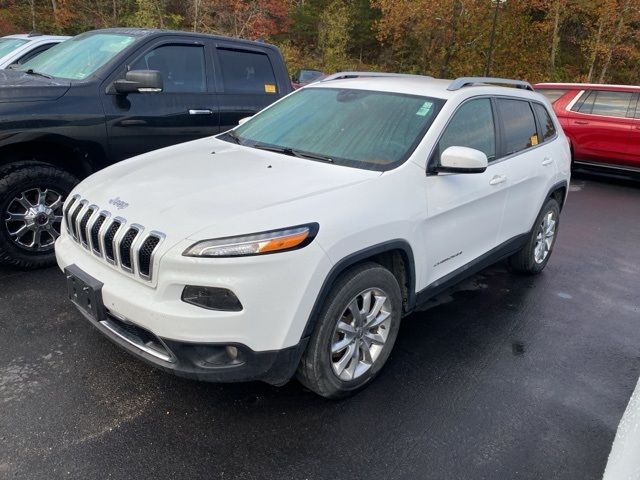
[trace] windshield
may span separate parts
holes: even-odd
[[[0,38],[0,58],[6,55],[19,47],[27,42],[28,40],[13,38]]]
[[[267,146],[320,156],[332,162],[349,166],[379,170],[387,170],[403,162],[409,157],[432,123],[445,100],[404,94],[351,89],[305,88],[289,96],[265,110],[221,138],[248,146],[258,148]]]
[[[97,34],[82,35],[73,38],[56,45],[21,65],[16,69],[24,71],[29,70],[54,77],[77,80],[82,80],[92,74],[126,47],[133,42],[134,37],[126,35],[117,34],[95,33]]]

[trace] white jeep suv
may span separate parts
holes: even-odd
[[[183,376],[212,381],[262,380],[279,386],[295,375],[310,389],[326,397],[346,396],[364,386],[380,371],[392,350],[402,317],[439,292],[496,261],[508,258],[513,270],[534,275],[544,269],[553,248],[570,175],[570,147],[549,104],[524,81],[464,77],[453,81],[417,76],[350,72],[337,74],[292,93],[227,133],[148,153],[104,169],[77,185],[62,209],[66,227],[56,244],[57,261],[67,276],[69,297],[94,326],[123,348],[154,365]]]

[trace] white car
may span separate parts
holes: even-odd
[[[337,74],[290,94],[232,130],[220,135],[151,152],[104,169],[79,184],[64,205],[65,228],[56,245],[57,262],[66,274],[70,298],[93,325],[126,350],[156,366],[183,376],[213,381],[263,380],[279,386],[295,375],[310,389],[325,397],[342,397],[362,388],[379,372],[391,352],[402,317],[441,291],[498,260],[508,258],[513,270],[530,274],[541,272],[550,258],[570,177],[570,147],[547,100],[522,81],[467,77],[451,81],[418,76],[350,72]]]
[[[59,43],[70,38],[69,36],[60,36],[44,35],[37,33],[32,33],[28,34],[20,34],[5,36],[0,38],[0,69],[4,69],[13,64],[22,64]]]

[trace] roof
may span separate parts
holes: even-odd
[[[166,35],[177,35],[198,38],[209,38],[228,41],[250,45],[257,45],[262,47],[277,48],[273,45],[259,41],[255,41],[233,37],[229,37],[217,35],[195,32],[190,32],[174,30],[156,29],[132,28],[123,28],[111,28],[94,30],[82,33],[84,35],[98,33],[108,33],[126,35],[137,37],[142,37]]]
[[[603,84],[589,83],[540,83],[533,85],[535,89],[569,89],[573,90],[592,89],[605,89],[625,91],[636,91],[640,90],[640,86],[624,85]]]
[[[47,35],[39,34],[14,34],[12,35],[8,35],[0,38],[12,38],[28,40],[33,41],[43,41],[58,40],[62,41],[71,38],[70,36]]]
[[[435,98],[446,99],[460,96],[467,97],[470,93],[477,94],[502,94],[528,98],[533,98],[538,95],[533,92],[517,88],[485,84],[475,84],[461,87],[455,90],[448,90],[455,80],[443,79],[437,79],[430,77],[418,75],[398,74],[384,74],[384,76],[367,76],[362,72],[363,76],[352,78],[342,78],[333,80],[329,78],[308,85],[303,88],[347,88],[427,96]]]

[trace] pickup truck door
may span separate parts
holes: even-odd
[[[240,47],[236,44],[222,41],[215,41],[216,82],[219,93],[220,123],[221,131],[225,131],[237,126],[239,120],[253,115],[289,92],[290,88],[282,84],[283,79],[289,81],[286,73],[276,76],[279,65],[274,65],[266,51],[249,45]]]
[[[213,71],[214,67],[208,42],[197,40],[185,40],[178,37],[162,37],[140,48],[107,82],[103,95],[110,155],[116,161],[149,151],[219,133],[219,113]],[[110,86],[113,81],[124,76],[127,70],[159,70],[163,79],[163,92],[132,93],[127,95],[117,95]]]

